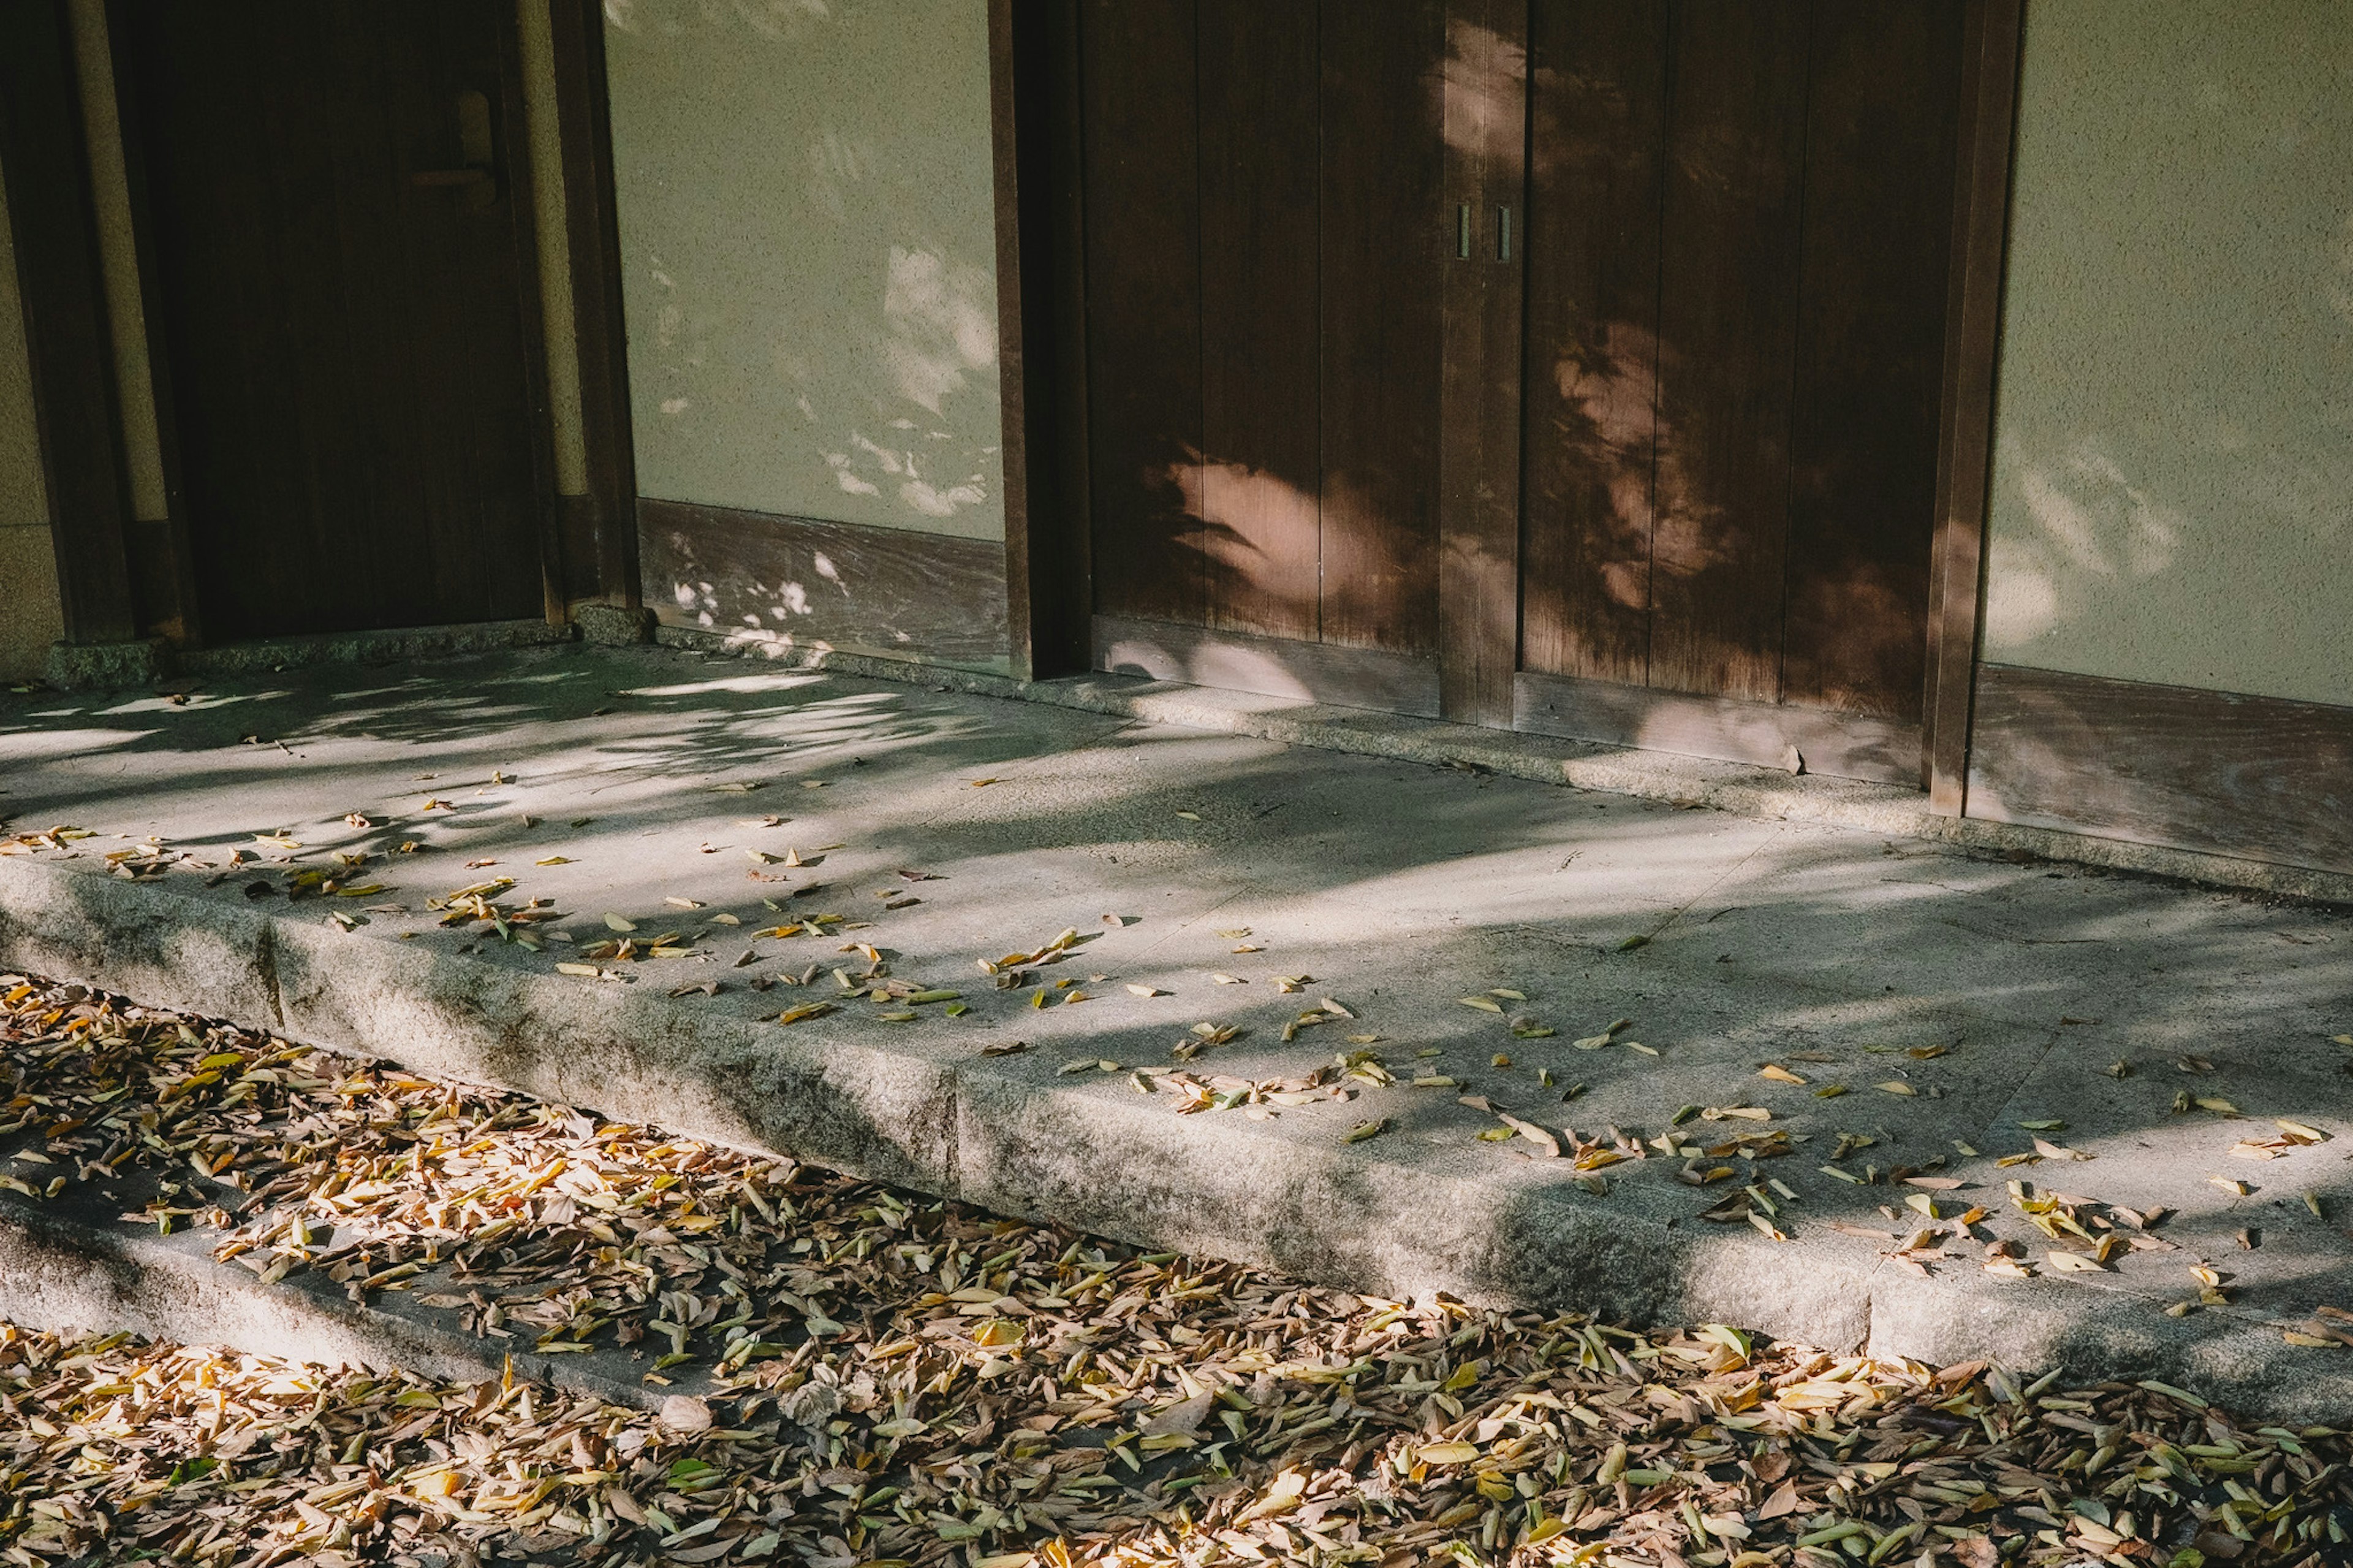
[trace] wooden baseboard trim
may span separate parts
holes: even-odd
[[[1675,692],[1524,671],[1515,678],[1514,727],[1524,731],[1796,771],[1825,775],[1915,786],[1920,783],[1921,732],[1918,724],[1801,708]]]
[[[1001,542],[805,519],[647,498],[637,504],[644,604],[662,625],[797,647],[839,647],[1000,668],[1008,657],[1006,553]]]
[[[1440,709],[1440,672],[1436,660],[1388,652],[1220,631],[1134,617],[1097,615],[1092,620],[1093,666],[1098,669],[1169,681],[1429,718],[1438,718]]]
[[[2093,834],[2133,842],[2353,873],[2353,707],[2316,704],[1988,664],[1978,668],[1967,806],[1968,816]]]

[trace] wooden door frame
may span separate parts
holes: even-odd
[[[558,523],[545,331],[523,88],[520,20],[512,6],[497,9],[501,105],[496,129],[498,168],[517,271],[516,294],[529,430],[533,535],[543,588],[543,614],[550,625],[565,623],[563,545]],[[183,457],[177,432],[177,391],[171,366],[143,139],[143,107],[135,74],[128,68],[121,41],[139,17],[134,0],[108,0],[106,11],[110,63],[130,197],[130,226],[144,310],[151,380],[167,505],[167,561],[157,564],[175,585],[184,646],[206,647],[185,489]]]
[[[0,154],[22,310],[40,462],[66,643],[85,646],[131,641],[139,634],[131,583],[127,533],[132,510],[111,333],[87,154],[83,106],[66,0],[22,0],[0,6]]]
[[[1082,132],[1079,94],[1078,0],[987,0],[1008,613],[1010,662],[1018,679],[1040,679],[1082,673],[1092,665],[1092,587],[1084,310]]]
[[[635,611],[642,606],[632,416],[602,0],[548,0],[565,205],[566,234],[588,497],[586,526],[593,572],[582,574],[603,602]]]
[[[1931,812],[1952,816],[1964,815],[1982,605],[2002,299],[2012,184],[2024,0],[1967,0],[1964,67],[1947,329],[1947,346],[1932,554],[1921,770]]]

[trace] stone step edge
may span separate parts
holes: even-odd
[[[2247,1414],[2323,1420],[2353,1405],[2353,1356],[2287,1345],[2277,1324],[2232,1309],[2172,1320],[2149,1295],[2088,1280],[1999,1280],[1965,1269],[1915,1279],[1862,1243],[1819,1236],[1782,1246],[1737,1227],[1698,1227],[1629,1186],[1607,1199],[1490,1176],[1455,1177],[1381,1157],[1377,1145],[1303,1144],[1247,1123],[1175,1117],[1126,1098],[1025,1081],[997,1060],[936,1056],[812,1024],[787,1031],[702,1014],[656,993],[628,993],[365,937],[26,858],[0,858],[0,965],[94,984],[141,1000],[464,1083],[492,1085],[770,1157],[786,1157],[1149,1247],[1218,1256],[1328,1285],[1396,1298],[1442,1289],[1473,1303],[1582,1310],[1653,1323],[1725,1321],[1837,1351],[1864,1350],[1944,1364],[1983,1358],[2094,1378],[2126,1375],[2193,1384]]]

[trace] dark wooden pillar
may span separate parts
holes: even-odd
[[[1936,530],[1932,563],[1922,770],[1932,812],[1957,816],[1964,814],[1993,439],[1992,426],[2022,25],[2022,0],[1968,0],[1945,374],[1943,433],[1939,456]]]
[[[637,494],[605,50],[601,0],[551,0],[551,26],[566,208],[566,224],[596,592],[606,602],[635,610],[641,605],[636,509]]]
[[[86,151],[83,118],[65,0],[11,0],[0,5],[0,175],[5,177],[30,364],[30,381],[58,577],[66,642],[79,644],[124,643],[137,636],[125,544],[129,501],[112,356]]]

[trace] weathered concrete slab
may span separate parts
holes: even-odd
[[[347,1048],[1162,1247],[1195,1248],[1394,1295],[1432,1289],[1657,1318],[1724,1319],[1831,1346],[2186,1379],[2242,1407],[2317,1417],[2353,1401],[2353,1356],[2286,1344],[2281,1325],[2353,1300],[2352,1080],[2353,922],[2340,913],[1788,820],[1773,821],[1091,711],[647,650],[563,647],[369,670],[320,668],[206,683],[186,698],[47,699],[0,711],[0,805],[22,830],[70,823],[100,836],[0,862],[0,961]],[[1916,1277],[1883,1254],[1919,1220],[1899,1190],[1822,1174],[1843,1135],[1871,1137],[1842,1170],[1945,1164],[1991,1234],[2042,1247],[2004,1191],[2010,1178],[2174,1215],[2111,1273],[2018,1281],[1983,1273],[1972,1248]],[[1662,1133],[1682,1107],[1761,1106],[1805,1142],[1755,1173],[1791,1187],[1779,1241],[1697,1218],[1727,1187],[1683,1185],[1682,1158],[1619,1164],[1597,1194],[1457,1100],[1467,1092],[1550,1127]],[[1246,1030],[1192,1066],[1248,1079],[1296,1079],[1363,1032],[1400,1075],[1443,1073],[1452,1089],[1366,1088],[1350,1102],[1182,1115],[1131,1080],[1202,1020]],[[626,982],[555,973],[563,943],[541,952],[438,925],[426,900],[502,874],[565,912],[575,955],[615,916],[691,937],[697,957],[626,966]],[[965,992],[970,1013],[889,1023],[871,1003],[786,1028],[762,1019],[831,984],[845,941],[873,942],[899,976]],[[1046,978],[1075,977],[1092,1000],[1041,1008],[989,985],[974,961],[1034,948],[1071,926],[1092,938]],[[342,901],[246,893],[341,851],[371,853],[385,892]],[[105,874],[104,855],[155,834],[201,861],[141,883]],[[825,942],[750,936],[784,917],[765,903],[869,921]],[[2256,1163],[2229,1152],[2282,1116],[2332,1137]],[[2234,1275],[2234,1304],[2169,1318],[2201,1259]],[[1558,1032],[1529,1040],[1457,999],[1496,989]],[[1281,1025],[1324,995],[1357,1016],[1282,1041]],[[2037,1134],[2094,1157],[1999,1168]],[[1580,1051],[1571,1042],[1624,1017],[1613,1045]],[[812,988],[747,986],[818,965]],[[2173,1109],[2183,1090],[2245,1112]],[[209,887],[239,847],[261,858]],[[1769,1059],[1810,1081],[1760,1079]]]

